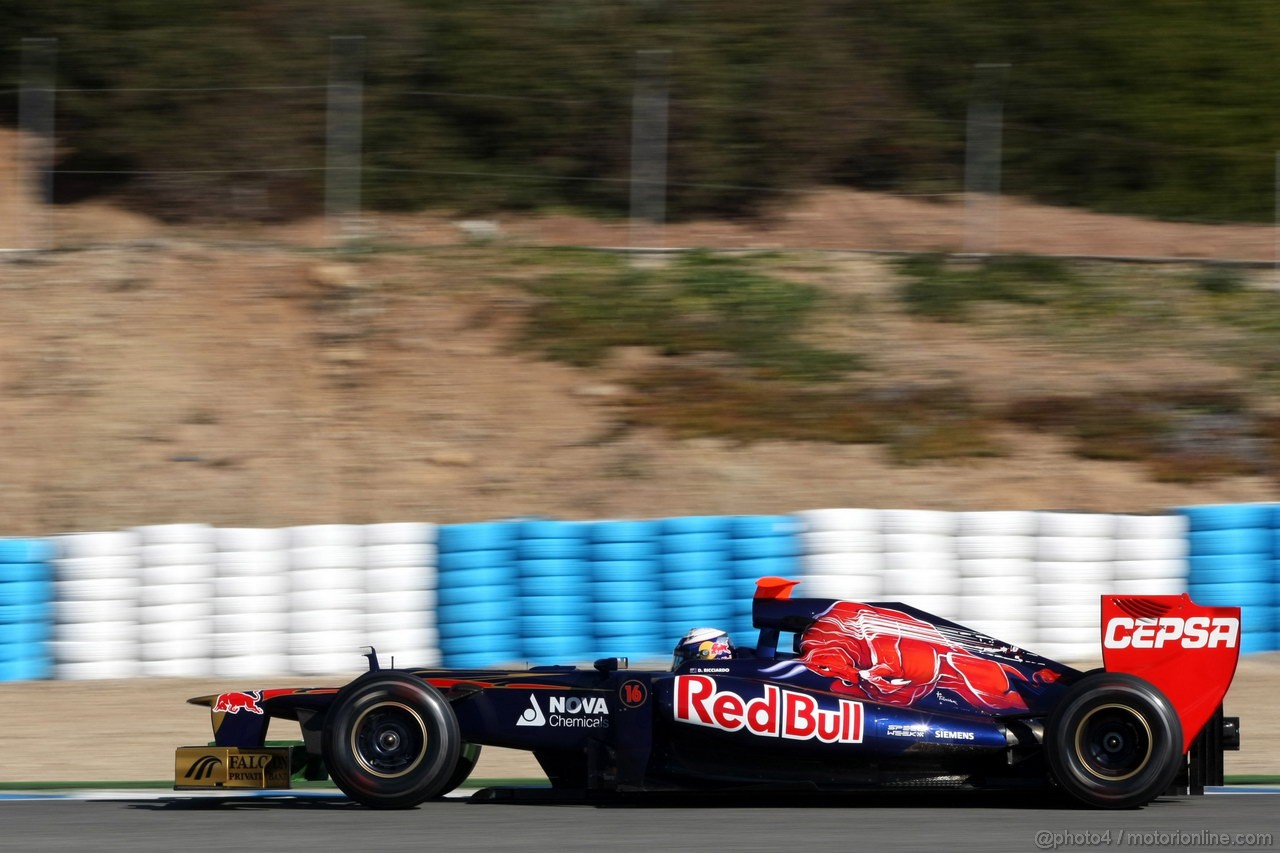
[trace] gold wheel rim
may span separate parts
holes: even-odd
[[[1130,779],[1146,767],[1154,751],[1154,739],[1151,728],[1147,720],[1128,706],[1112,703],[1099,706],[1090,710],[1077,724],[1074,744],[1077,758],[1081,766],[1094,777],[1109,782],[1118,782]],[[1084,737],[1088,722],[1096,715],[1107,710],[1120,711],[1139,724],[1146,740],[1146,750],[1140,762],[1130,771],[1121,775],[1102,773],[1096,770],[1091,759],[1086,756]]]
[[[415,710],[402,702],[379,702],[363,710],[352,727],[350,741],[351,752],[360,766],[371,775],[386,779],[397,778],[413,772],[423,761],[429,739],[424,718]],[[380,769],[371,762],[361,743],[361,735],[367,719],[376,712],[385,712],[389,710],[401,712],[396,715],[399,722],[413,730],[407,733],[411,736],[415,730],[419,736],[422,748],[407,767],[399,768],[392,772]],[[391,735],[397,738],[396,746],[403,734],[387,731],[383,735]]]

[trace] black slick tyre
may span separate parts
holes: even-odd
[[[471,775],[482,753],[482,748],[480,744],[464,743],[461,750],[453,772],[442,787],[434,796],[443,797],[457,788]]]
[[[340,690],[328,711],[322,731],[322,747],[325,764],[333,781],[348,797],[370,808],[387,809],[411,808],[439,794],[457,769],[462,743],[457,721],[447,700],[433,686],[418,678],[403,673],[380,671],[363,675]]]
[[[1061,788],[1073,798],[1091,807],[1116,809],[1140,807],[1168,790],[1182,762],[1183,731],[1177,713],[1168,699],[1155,686],[1138,677],[1123,673],[1093,672],[1078,680],[1055,707],[1047,723],[1044,747],[1053,778]]]

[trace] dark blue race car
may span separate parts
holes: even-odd
[[[211,707],[215,743],[177,749],[175,788],[287,788],[294,772],[327,773],[350,798],[372,808],[407,808],[450,792],[468,777],[484,745],[531,751],[555,788],[577,793],[765,788],[830,791],[894,788],[1019,789],[1060,790],[1093,807],[1138,807],[1179,785],[1194,790],[1222,782],[1222,750],[1239,747],[1237,722],[1221,716],[1221,702],[1234,674],[1239,648],[1239,609],[1197,606],[1186,596],[1107,596],[1102,600],[1104,669],[1083,672],[902,604],[792,598],[793,581],[767,577],[758,582],[752,617],[760,636],[754,648],[737,648],[729,659],[682,661],[671,671],[632,671],[623,659],[605,658],[590,669],[546,665],[522,670],[380,669],[372,651],[369,671],[341,687],[226,692],[189,701]],[[298,721],[304,740],[296,747],[266,746],[270,718]]]

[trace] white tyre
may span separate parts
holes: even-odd
[[[851,508],[830,508],[801,511],[795,514],[803,529],[809,531],[826,531],[849,530],[876,531],[880,529],[880,511],[875,509]]]
[[[214,569],[212,564],[171,564],[148,566],[143,566],[139,574],[139,581],[145,585],[178,584],[185,584],[207,582],[214,578]]]
[[[1032,560],[1019,558],[989,558],[985,559],[959,559],[957,569],[959,575],[965,577],[1031,577],[1034,572],[1034,564]]]
[[[138,577],[139,567],[136,557],[129,555],[69,558],[56,560],[54,564],[54,576],[60,580],[96,580],[118,578],[132,579]]]
[[[54,667],[54,676],[56,680],[78,680],[128,679],[137,677],[140,673],[140,663],[134,658],[92,662],[57,662]]]
[[[1038,639],[1035,624],[1029,621],[992,618],[979,618],[965,621],[966,627],[1000,641],[1025,649],[1034,649]]]
[[[291,543],[288,531],[284,529],[262,528],[215,528],[213,542],[219,552],[277,551],[287,549]]]
[[[395,544],[373,545],[365,547],[363,565],[368,569],[414,568],[424,573],[430,568],[434,575],[434,568],[438,562],[438,553],[434,544],[421,543],[417,544]]]
[[[1036,542],[1036,558],[1041,561],[1056,562],[1100,562],[1113,560],[1115,553],[1115,541],[1108,538],[1082,536],[1076,537],[1046,537],[1039,538]]]
[[[1031,619],[1036,602],[1032,595],[1007,595],[999,598],[967,596],[957,596],[959,620],[966,625],[974,621],[993,620],[1007,620],[1010,616],[1024,614],[1026,619]]]
[[[436,614],[432,611],[421,612],[403,611],[391,611],[380,613],[365,613],[363,624],[365,631],[402,630],[415,630],[425,628],[435,629],[437,622]]]
[[[425,590],[429,588],[427,575],[419,568],[367,569],[363,574],[364,590],[369,593],[393,593]]]
[[[837,554],[814,554],[802,555],[799,559],[804,574],[808,576],[857,576],[878,574],[884,567],[884,556],[878,553],[839,553]]]
[[[909,509],[887,509],[881,511],[881,530],[886,534],[921,534],[950,535],[955,533],[958,521],[956,513],[942,511]]]
[[[210,544],[170,543],[166,544],[143,545],[138,552],[140,563],[145,567],[181,566],[186,565],[212,565],[214,552]]]
[[[323,589],[307,591],[293,591],[285,599],[287,611],[302,611],[336,609],[346,609],[358,604],[362,605],[364,593],[360,590],[332,590]]]
[[[1187,585],[1184,577],[1166,578],[1121,579],[1114,582],[1111,590],[1118,595],[1179,595],[1187,590]]]
[[[214,560],[216,576],[260,576],[286,573],[290,565],[288,551],[264,551],[237,551],[216,554]]]
[[[143,659],[140,663],[140,674],[145,677],[180,678],[188,678],[205,677],[213,674],[212,661],[208,656],[179,659],[169,659],[151,660]]]
[[[875,552],[881,550],[881,537],[878,531],[858,530],[818,530],[798,534],[802,553],[814,554],[819,553],[854,553]]]
[[[65,601],[115,600],[135,600],[138,584],[136,579],[106,578],[104,579],[55,581],[54,586],[56,600]]]
[[[216,614],[211,617],[212,633],[216,636],[235,634],[267,632],[286,633],[290,623],[288,613],[244,613]]]
[[[137,599],[140,607],[145,608],[153,606],[207,601],[214,590],[211,583],[198,583],[174,584],[146,585],[139,587]]]
[[[289,654],[287,658],[290,673],[303,676],[339,676],[353,674],[364,670],[367,666],[367,661],[354,649],[349,652],[330,652]]]
[[[415,590],[399,592],[381,592],[367,593],[364,597],[364,613],[371,615],[399,612],[421,614],[433,612],[437,606],[437,594],[435,590]]]
[[[989,536],[959,536],[954,539],[954,551],[961,559],[970,560],[1009,559],[1031,559],[1036,553],[1036,539],[1029,536]]]
[[[1036,602],[1041,605],[1058,605],[1088,607],[1100,612],[1102,597],[1111,591],[1112,583],[1100,584],[1082,583],[1073,584],[1038,584],[1036,590]]]
[[[944,570],[912,569],[889,569],[882,574],[883,586],[882,593],[887,599],[905,595],[957,595],[960,590],[960,578],[953,572]]]
[[[1113,536],[1116,524],[1115,516],[1106,514],[1059,512],[1039,512],[1037,531],[1040,537],[1061,538],[1104,538]]]
[[[191,524],[168,524],[144,526],[132,528],[143,546],[171,544],[194,544],[212,547],[214,541],[213,528],[206,524],[193,523]]]
[[[365,525],[363,529],[363,541],[366,546],[375,547],[389,545],[435,543],[437,536],[437,528],[436,524],[417,522],[399,522],[397,523],[381,523]]]
[[[1107,562],[1057,562],[1039,561],[1034,564],[1034,576],[1037,582],[1049,584],[1071,584],[1075,583],[1096,584],[1108,584],[1114,576],[1114,564]]]
[[[290,594],[321,591],[351,593],[359,593],[364,591],[363,573],[360,569],[340,568],[328,568],[324,569],[294,570],[288,573]]]
[[[291,590],[288,575],[277,574],[260,576],[230,576],[216,577],[212,583],[212,593],[217,599],[236,597],[284,597]]]
[[[56,537],[56,549],[59,556],[67,558],[79,558],[113,556],[134,554],[139,544],[137,535],[128,531],[109,531],[66,534]]]
[[[959,618],[958,597],[950,595],[910,594],[906,595],[883,596],[880,600],[891,604],[897,603],[909,606],[946,620],[954,621]]]
[[[292,548],[289,552],[290,567],[292,571],[334,571],[339,570],[358,571],[364,566],[363,549],[355,547],[330,546],[326,547]]]
[[[1043,627],[1070,628],[1082,631],[1092,630],[1096,632],[1100,619],[1100,606],[1096,603],[1091,605],[1069,604],[1038,605],[1035,611],[1036,622]]]
[[[1114,536],[1120,539],[1161,539],[1180,540],[1185,539],[1188,531],[1188,519],[1181,515],[1116,515]]]
[[[882,550],[887,553],[955,553],[955,538],[949,535],[930,533],[887,533],[882,536]]]
[[[348,549],[358,548],[363,545],[363,528],[358,525],[336,524],[313,525],[293,527],[288,530],[291,549],[327,548]]]
[[[70,623],[56,626],[54,636],[57,641],[68,643],[83,643],[87,644],[121,642],[135,642],[138,637],[138,627],[133,621],[109,621],[93,623]]]
[[[1012,575],[1002,577],[996,576],[962,577],[960,581],[960,595],[997,599],[1012,597],[1026,598],[1034,596],[1034,583],[1030,575]]]
[[[133,600],[107,600],[58,600],[54,602],[54,620],[59,624],[87,623],[115,621],[135,621],[138,604]]]
[[[353,633],[361,631],[364,625],[363,614],[357,610],[321,610],[315,611],[296,612],[289,614],[289,633],[306,633],[327,631]]]
[[[80,663],[103,662],[126,659],[136,659],[137,645],[135,640],[94,641],[90,642],[54,640],[48,643],[49,650],[56,662]]]
[[[884,555],[884,571],[907,571],[916,570],[928,572],[948,572],[958,576],[959,568],[959,560],[950,552],[897,552]]]
[[[149,662],[183,659],[202,658],[207,659],[210,655],[210,640],[208,636],[174,638],[160,642],[146,643],[138,643],[138,657],[140,661]]]
[[[214,614],[224,615],[252,614],[257,616],[288,613],[289,607],[289,601],[286,596],[274,595],[246,595],[214,598]]]
[[[1040,637],[1043,641],[1056,644],[1077,644],[1090,647],[1095,655],[1100,654],[1101,650],[1100,636],[1096,624],[1088,627],[1042,627],[1039,632]]]
[[[289,632],[286,638],[286,647],[290,655],[307,655],[340,653],[354,656],[358,655],[361,639],[358,632],[353,630],[341,631],[324,630],[309,632]]]
[[[161,622],[143,623],[138,626],[137,637],[140,644],[162,645],[168,643],[180,643],[190,641],[207,644],[212,630],[212,617],[203,619],[178,622]],[[175,657],[184,657],[188,655],[175,653]]]
[[[232,657],[219,658],[215,657],[212,662],[212,674],[220,678],[250,678],[282,676],[289,673],[288,656],[282,653],[264,653]]]
[[[256,655],[283,655],[286,648],[286,634],[282,631],[257,630],[228,633],[215,633],[210,639],[211,652],[214,657],[242,657]]]
[[[1189,573],[1189,563],[1185,560],[1127,560],[1113,563],[1114,577],[1119,581],[1130,580],[1175,578],[1181,580],[1184,585]]]
[[[389,655],[394,654],[403,661],[408,662],[403,656],[409,652],[423,650],[435,644],[439,638],[435,629],[424,627],[417,628],[404,628],[389,630],[366,631],[364,635],[366,643],[375,647],[384,661]]]
[[[961,536],[1033,536],[1037,531],[1037,514],[1031,511],[977,511],[957,513],[957,534]]]
[[[1116,539],[1115,544],[1115,557],[1116,561],[1141,560],[1183,560],[1189,555],[1189,541],[1185,539],[1160,538],[1154,539],[1132,539]]]
[[[213,603],[209,600],[200,601],[177,604],[157,605],[136,609],[138,621],[148,623],[171,622],[187,623],[210,618],[213,614]]]
[[[883,588],[882,581],[879,575],[837,575],[806,575],[796,591],[796,595],[808,598],[829,598],[853,601],[864,601],[881,597]]]
[[[1052,643],[1040,642],[1033,650],[1037,653],[1051,660],[1072,665],[1091,664],[1100,660],[1100,645],[1096,642],[1075,641],[1063,643]]]

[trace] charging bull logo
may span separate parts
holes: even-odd
[[[220,694],[212,707],[212,713],[223,712],[234,715],[244,711],[261,716],[264,712],[258,703],[262,697],[260,691],[251,691],[249,692],[232,692]]]
[[[786,665],[790,668],[798,664],[819,675],[832,678],[830,690],[885,704],[909,707],[938,689],[947,689],[976,708],[1009,711],[1027,710],[1026,702],[1013,684],[1029,681],[1023,673],[1009,664],[977,655],[953,644],[933,625],[899,611],[853,602],[838,602],[815,621],[801,636],[800,657]],[[1060,674],[1045,667],[1031,676],[1034,684],[1046,684],[1057,680]]]

